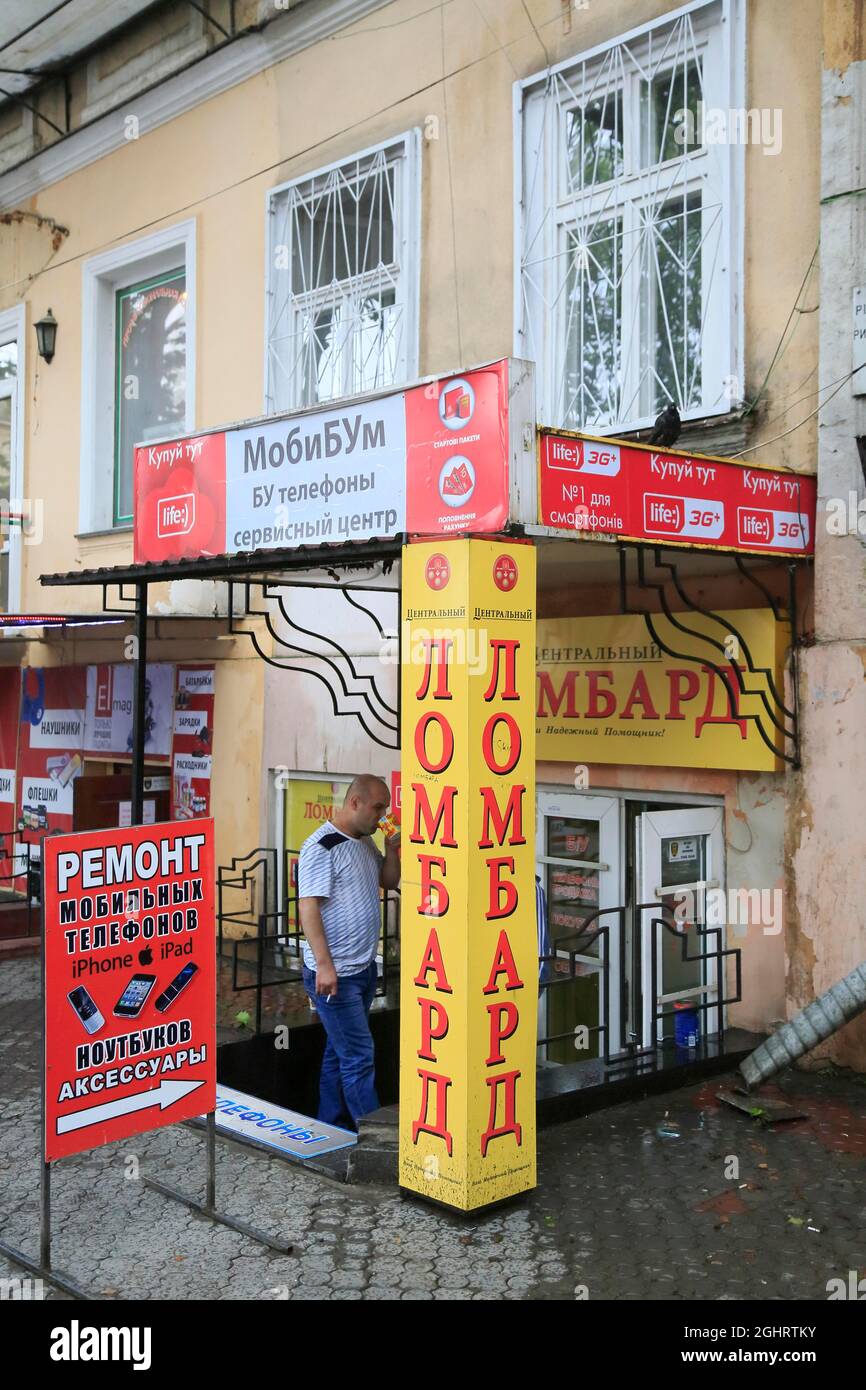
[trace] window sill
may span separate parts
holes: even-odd
[[[133,524],[131,523],[108,528],[84,531],[75,533],[75,539],[84,542],[102,540],[114,538],[125,538],[133,534]]]

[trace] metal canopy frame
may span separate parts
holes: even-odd
[[[147,658],[148,591],[151,585],[182,579],[220,580],[229,584],[228,631],[249,638],[258,654],[270,665],[315,676],[328,687],[335,716],[354,715],[373,742],[396,751],[400,747],[400,681],[396,707],[385,701],[372,676],[360,674],[348,652],[334,638],[302,628],[288,616],[280,588],[340,589],[349,604],[366,615],[385,638],[378,616],[351,595],[369,591],[400,593],[402,587],[352,582],[354,576],[377,567],[387,577],[409,537],[403,533],[390,538],[314,545],[174,561],[140,563],[41,575],[44,587],[100,585],[103,597],[103,614],[134,619],[136,647],[134,687],[131,808],[133,824],[140,823],[143,811],[145,678]],[[700,659],[717,672],[727,693],[732,717],[751,719],[764,743],[782,760],[797,769],[800,765],[796,650],[802,639],[797,629],[795,573],[798,565],[811,562],[809,557],[777,557],[682,546],[668,547],[617,540],[621,612],[642,615],[651,639],[676,659],[695,660],[695,654],[670,648],[660,637],[653,622],[654,611],[628,607],[628,555],[637,555],[638,588],[657,595],[661,611],[681,633],[725,653],[723,643],[686,625],[670,608],[666,592],[670,586],[689,611],[716,621],[725,630],[731,628],[718,615],[694,602],[683,587],[676,558],[695,553],[732,559],[742,575],[757,588],[779,622],[784,621],[783,610],[759,577],[748,568],[747,561],[778,561],[787,567],[794,672],[792,709],[785,705],[771,672],[755,666],[743,635],[734,633],[746,658],[746,672],[764,679],[769,690],[749,691],[737,663]],[[263,653],[256,632],[236,625],[234,610],[236,589],[241,590],[245,617],[264,618],[272,639],[288,656],[282,659]],[[738,714],[737,694],[759,694],[771,729],[768,733],[760,716]],[[270,610],[253,606],[253,591],[260,591],[262,604],[274,601],[292,637],[282,635],[274,628]],[[340,708],[342,699],[358,698],[366,710]],[[506,534],[532,536],[533,528],[511,525]],[[660,580],[648,574],[647,558],[667,576]],[[297,657],[316,660],[325,671],[298,664]],[[349,683],[336,661],[348,664]],[[116,586],[117,600],[111,604],[109,590]],[[785,749],[790,739],[793,755]],[[576,545],[586,539],[575,535]],[[396,624],[399,644],[401,624]]]
[[[742,554],[732,554],[737,570],[760,594],[770,608],[776,623],[790,622],[793,708],[789,708],[776,684],[774,670],[755,663],[746,638],[727,620],[694,600],[685,589],[677,567],[678,551],[662,547],[623,543],[619,547],[620,612],[642,616],[651,640],[667,655],[677,660],[699,661],[719,676],[731,719],[752,723],[764,744],[775,756],[795,769],[800,769],[799,698],[797,671],[797,652],[802,640],[798,628],[796,587],[796,562],[788,557],[776,557],[785,565],[788,594],[787,614],[760,578],[749,569]],[[629,605],[629,552],[636,552],[637,589],[658,596],[659,612]],[[664,640],[654,621],[660,614],[686,639],[686,649],[676,649]],[[764,714],[747,714],[739,709],[738,698],[745,695],[760,698]],[[689,626],[684,619],[693,613],[716,624],[716,636]],[[688,639],[704,644],[720,654],[722,662],[688,650]],[[729,657],[724,640],[733,635],[743,659]],[[667,590],[672,589],[683,605],[682,611],[671,610]],[[661,578],[649,573],[647,561],[651,559]],[[789,743],[793,752],[786,751]]]
[[[361,693],[373,718],[391,738],[381,739],[359,714],[360,722],[369,736],[384,747],[399,749],[399,681],[397,709],[389,705],[377,690],[373,678],[359,675],[347,653],[332,639],[299,628],[287,615],[282,598],[271,591],[281,586],[311,588],[342,589],[349,604],[367,614],[383,634],[377,617],[346,591],[363,592],[365,585],[341,581],[340,569],[350,574],[379,567],[386,576],[400,557],[406,538],[403,534],[391,538],[253,552],[170,562],[152,562],[42,575],[39,582],[46,587],[98,585],[102,588],[103,614],[133,619],[135,640],[131,785],[131,824],[142,822],[144,794],[145,687],[147,658],[148,591],[151,586],[180,579],[221,580],[229,584],[228,622],[230,632],[249,637],[261,658],[278,668],[302,670],[323,680],[330,690],[335,715],[357,712],[340,710],[338,693],[322,673],[269,657],[261,649],[255,632],[236,627],[233,609],[236,583],[243,586],[246,616],[264,617],[273,639],[288,651],[325,661],[336,675],[345,696]],[[371,692],[350,692],[333,656],[281,637],[272,626],[270,614],[250,607],[252,589],[259,587],[264,599],[277,597],[279,608],[289,627],[324,642],[348,661],[355,684],[372,684]],[[322,571],[331,581],[285,577]],[[118,590],[114,604],[109,600],[112,587]],[[399,587],[383,591],[399,593]]]

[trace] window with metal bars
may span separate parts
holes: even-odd
[[[537,362],[539,412],[550,425],[604,431],[645,426],[672,400],[686,419],[727,411],[736,392],[739,297],[735,285],[739,243],[735,190],[739,162],[734,146],[704,139],[706,111],[730,108],[739,88],[734,69],[733,0],[709,0],[612,42],[522,84],[519,299],[516,352]]]
[[[413,133],[271,191],[269,195],[269,271],[267,317],[267,410],[273,413],[387,388],[417,376],[418,231],[417,132]]]

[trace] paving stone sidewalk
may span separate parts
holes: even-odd
[[[790,1072],[770,1091],[802,1106],[810,1118],[766,1130],[755,1120],[718,1104],[715,1094],[731,1077],[611,1109],[540,1133],[539,1187],[525,1201],[468,1221],[400,1198],[393,1190],[341,1185],[307,1170],[227,1142],[217,1143],[217,1200],[236,1217],[296,1242],[296,1254],[282,1257],[146,1189],[140,1177],[151,1176],[204,1195],[204,1143],[202,1135],[180,1126],[64,1161],[53,1171],[54,1264],[103,1297],[140,1300],[501,1299],[827,1299],[827,1280],[866,1274],[866,1077]],[[7,961],[0,969],[0,1226],[5,1240],[34,1253],[38,1237],[38,968],[35,960]],[[0,1279],[21,1274],[0,1258]]]

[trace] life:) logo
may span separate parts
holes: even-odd
[[[644,497],[645,517],[645,529],[650,532],[658,532],[672,534],[678,534],[682,531],[684,523],[684,507],[681,500],[670,496],[648,493]]]
[[[186,535],[192,530],[195,523],[195,494],[189,493],[159,499],[157,510],[157,537],[162,538]]]
[[[740,541],[744,543],[750,541],[769,545],[773,538],[773,515],[770,511],[758,509],[739,508],[739,521]]]

